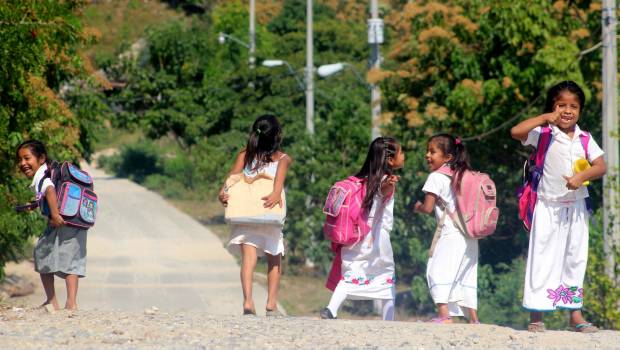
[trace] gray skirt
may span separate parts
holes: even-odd
[[[34,250],[35,271],[44,274],[48,274],[52,273],[64,279],[68,275],[77,275],[85,278],[87,231],[85,230],[71,227],[64,225],[57,228],[49,226],[39,238]]]

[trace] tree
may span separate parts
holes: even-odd
[[[43,222],[34,213],[19,215],[15,213],[13,206],[31,200],[26,179],[19,178],[15,165],[15,147],[25,139],[38,139],[47,144],[49,153],[59,159],[77,160],[82,154],[88,152],[91,141],[85,128],[87,119],[79,120],[57,93],[62,83],[83,72],[78,49],[88,38],[83,32],[78,17],[78,11],[83,2],[75,0],[61,1],[27,2],[14,0],[0,2],[0,100],[0,141],[0,185],[0,196],[7,199],[0,202],[0,278],[4,277],[1,269],[7,261],[18,258],[29,237],[42,232]]]

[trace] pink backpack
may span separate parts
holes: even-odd
[[[465,171],[462,178],[460,191],[457,191],[453,184],[452,189],[456,197],[456,211],[449,214],[452,220],[462,233],[471,238],[475,239],[479,239],[493,234],[496,229],[499,216],[499,210],[496,206],[496,188],[494,183],[487,174],[474,171]],[[453,171],[448,166],[444,166],[437,170],[440,173],[453,178]]]
[[[330,190],[324,205],[323,211],[326,215],[326,219],[323,227],[323,231],[326,238],[337,244],[346,245],[352,245],[364,239],[371,230],[367,223],[368,213],[362,209],[362,204],[366,191],[365,183],[361,179],[351,176],[346,179],[335,183]]]

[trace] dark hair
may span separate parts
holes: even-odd
[[[388,159],[396,156],[400,146],[398,142],[393,138],[389,137],[378,137],[370,144],[367,156],[361,170],[355,176],[359,178],[366,178],[366,193],[362,204],[362,208],[367,209],[371,208],[375,196],[380,189],[381,184],[384,175],[392,175],[392,170],[388,163]]]
[[[265,114],[257,118],[253,124],[249,136],[245,150],[244,167],[251,168],[253,160],[257,160],[253,170],[257,169],[266,164],[272,161],[272,155],[279,150],[282,137],[282,130],[279,122],[275,116],[269,114]]]
[[[434,143],[446,156],[451,154],[452,158],[447,165],[454,171],[453,182],[456,186],[457,191],[460,191],[461,181],[465,171],[471,169],[468,153],[462,141],[449,134],[438,134],[433,136],[429,139],[428,143]]]
[[[17,147],[15,155],[16,159],[20,158],[19,157],[19,151],[23,148],[28,148],[34,156],[38,159],[44,156],[45,158],[45,163],[49,164],[50,160],[44,144],[37,140],[28,140],[23,142]]]
[[[574,94],[578,97],[580,106],[580,110],[583,110],[586,100],[584,92],[577,83],[573,81],[567,80],[559,83],[553,86],[548,90],[547,95],[544,111],[544,113],[549,113],[553,112],[555,102],[560,94],[565,91],[570,92]]]

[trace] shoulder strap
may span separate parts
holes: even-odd
[[[42,188],[43,186],[44,180],[48,178],[51,179],[51,165],[48,165],[48,167],[43,176],[40,180],[38,184],[37,193],[41,193]]]
[[[589,133],[584,131],[579,136],[580,140],[585,152],[585,156],[586,160],[589,158],[588,155],[588,147],[590,138],[590,134]]]
[[[544,164],[546,157],[547,152],[549,148],[551,142],[552,136],[551,128],[548,126],[542,126],[541,133],[539,137],[537,146],[536,151],[536,155],[535,162],[536,166],[542,168]]]
[[[445,209],[440,220],[437,224],[436,230],[435,230],[432,241],[431,246],[428,253],[429,254],[429,258],[433,256],[435,248],[440,236],[441,231],[443,227],[447,213],[447,209]]]

